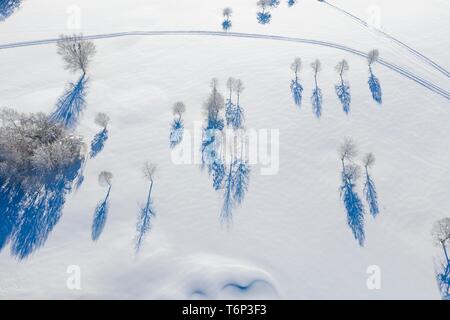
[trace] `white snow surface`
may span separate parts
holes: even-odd
[[[256,298],[309,299],[439,299],[432,260],[440,252],[432,245],[430,230],[436,220],[450,215],[450,150],[448,140],[450,133],[450,101],[381,65],[374,65],[374,71],[382,85],[384,103],[380,107],[372,99],[367,85],[368,71],[365,59],[336,49],[307,44],[258,39],[188,35],[179,36],[133,36],[96,40],[97,52],[89,73],[88,104],[78,130],[88,144],[99,129],[93,122],[97,111],[110,115],[109,139],[98,157],[87,162],[83,187],[68,196],[62,216],[44,245],[22,262],[14,258],[7,247],[0,253],[0,298],[124,299],[249,299]],[[25,0],[20,10],[0,24],[0,44],[54,38],[61,34],[77,32],[87,35],[140,30],[220,30],[222,8],[233,7],[233,32],[278,35],[334,42],[365,52],[378,47],[381,58],[403,67],[450,92],[449,79],[392,42],[365,28],[325,4],[311,0],[301,0],[291,9],[284,2],[274,11],[272,23],[263,26],[256,23],[256,0],[130,0],[126,1],[86,0]],[[174,165],[168,143],[172,103],[181,100],[188,106],[184,118],[187,130],[193,130],[194,122],[203,120],[201,107],[209,92],[210,78],[218,77],[223,94],[228,76],[242,79],[246,87],[241,101],[246,113],[246,127],[254,129],[279,129],[279,172],[275,175],[260,175],[259,166],[253,166],[248,193],[242,205],[234,210],[234,224],[229,230],[221,226],[219,216],[222,204],[221,193],[214,192],[207,174],[196,165]],[[77,79],[65,69],[54,44],[0,50],[0,106],[27,112],[51,112],[67,82]],[[379,9],[383,29],[450,70],[450,6],[447,1],[329,0],[358,16],[366,19],[372,5]],[[378,159],[371,173],[378,189],[381,213],[375,220],[366,213],[366,245],[359,247],[347,225],[346,213],[339,195],[340,163],[336,149],[346,136],[357,141],[361,154],[372,151]],[[133,242],[139,205],[145,202],[148,185],[141,173],[142,163],[148,160],[159,164],[153,194],[157,216],[140,252],[135,255]],[[91,241],[91,227],[95,206],[104,197],[105,189],[97,184],[97,174],[103,170],[112,171],[114,178],[106,227],[98,242]],[[351,113],[346,117],[333,90],[339,79],[333,68],[341,58],[346,58],[351,67],[347,75],[352,91]],[[320,58],[324,67],[318,78],[324,97],[323,117],[318,121],[312,113],[309,97],[312,90],[313,76],[309,63]],[[289,67],[296,55],[304,61],[300,77],[305,90],[301,109],[294,105],[289,90],[292,73]],[[81,290],[69,290],[66,285],[70,264],[81,267]],[[366,269],[372,265],[380,266],[381,289],[368,290]],[[68,8],[73,5],[81,8],[81,30],[67,29]],[[360,180],[357,189],[362,197],[362,184]]]

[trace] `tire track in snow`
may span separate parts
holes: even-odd
[[[242,38],[259,39],[291,42],[315,45],[332,48],[351,53],[360,57],[367,58],[367,53],[342,45],[335,43],[317,40],[283,36],[248,33],[227,32],[217,31],[129,31],[127,32],[121,32],[104,34],[90,35],[83,36],[85,39],[92,40],[107,39],[132,36],[204,36],[223,37]],[[401,75],[450,100],[450,93],[444,89],[404,68],[380,58],[377,62],[381,65]],[[14,43],[0,44],[0,50],[10,49],[22,47],[45,45],[58,42],[58,38],[31,41],[19,42]]]
[[[365,27],[370,30],[372,30],[381,35],[389,39],[407,50],[415,56],[441,73],[446,76],[450,78],[450,72],[440,65],[432,60],[421,53],[398,39],[383,31],[382,30],[370,25],[365,21],[349,12],[326,1],[321,1],[336,10],[346,15]]]

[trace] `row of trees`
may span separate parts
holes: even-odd
[[[355,189],[357,181],[360,176],[360,166],[354,161],[358,154],[357,148],[354,142],[350,139],[346,139],[343,144],[339,147],[338,152],[342,166],[341,178],[342,182],[340,189],[340,194],[347,212],[347,222],[355,238],[358,242],[360,246],[364,245],[365,238],[364,223],[364,215],[365,211],[363,203]],[[367,153],[362,160],[362,162],[365,172],[364,177],[365,179],[363,192],[371,214],[374,218],[379,214],[378,197],[374,182],[370,174],[369,169],[375,164],[375,156],[371,153]]]
[[[241,104],[241,95],[244,89],[242,81],[238,79],[230,78],[227,81],[228,98],[225,100],[224,96],[219,92],[217,79],[211,80],[211,92],[204,104],[204,114],[206,117],[202,141],[202,168],[206,167],[211,178],[213,187],[217,191],[222,190],[224,203],[221,212],[221,221],[229,225],[232,221],[232,209],[237,205],[241,204],[248,188],[250,173],[250,167],[244,155],[245,142],[243,136],[245,118],[244,113],[244,109]],[[227,135],[231,129],[231,135]],[[230,129],[225,132],[226,128]]]
[[[344,58],[334,67],[339,76],[340,81],[335,86],[335,91],[345,113],[347,114],[350,112],[351,96],[349,83],[344,78],[345,73],[349,70],[349,64]],[[314,84],[311,96],[311,102],[314,114],[319,118],[322,116],[322,104],[323,100],[322,96],[322,92],[318,84],[318,74],[322,69],[320,60],[316,60],[310,64],[314,74]],[[372,66],[377,60],[379,56],[378,50],[374,49],[369,52],[367,56],[369,69],[369,78],[368,82],[372,97],[377,103],[382,104],[382,96],[380,82],[373,73]],[[291,93],[295,104],[300,107],[301,106],[303,91],[303,87],[300,80],[300,72],[302,65],[302,60],[296,57],[291,65],[291,69],[294,73],[294,77],[291,81],[290,86]]]

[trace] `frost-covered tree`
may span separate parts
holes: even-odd
[[[299,73],[301,69],[302,63],[301,58],[295,58],[294,62],[291,65],[291,69],[294,73],[295,77],[292,81],[291,79],[291,86],[290,84],[291,91],[294,101],[297,106],[300,106],[301,104],[302,97],[303,87],[300,82],[299,77]]]
[[[270,23],[271,19],[271,14],[268,9],[270,7],[271,7],[272,0],[260,0],[258,1],[257,2],[257,6],[259,7],[260,11],[257,12],[257,19],[258,23],[262,24],[266,24]]]
[[[46,115],[41,113],[33,114],[25,114],[19,113],[11,109],[1,109],[0,114],[0,176],[5,180],[12,179],[19,182],[24,182],[31,178],[39,180],[44,178],[47,173],[69,166],[83,157],[82,152],[84,144],[81,137],[75,135],[67,131],[62,125],[52,122]]]
[[[233,102],[233,91],[234,93],[236,79],[232,78],[234,77],[229,77],[227,81],[227,89],[229,94],[227,99],[225,103],[225,113],[226,123],[229,127],[233,119],[234,111],[236,106]]]
[[[0,22],[4,20],[14,13],[20,6],[22,1],[23,0],[0,0]]]
[[[375,161],[375,156],[371,153],[369,153],[364,157],[363,162],[365,170],[365,177],[364,192],[366,200],[369,206],[370,212],[373,217],[375,217],[379,214],[378,197],[374,181],[373,180],[369,173],[369,169],[374,165]]]
[[[440,263],[436,271],[436,277],[442,298],[442,299],[446,300],[450,300],[450,258],[448,250],[449,250],[448,246],[450,246],[450,218],[444,218],[434,223],[432,230],[432,234],[435,245],[439,246],[442,250],[444,258]]]
[[[93,139],[91,143],[91,146],[90,157],[93,158],[99,154],[103,149],[104,145],[108,138],[108,131],[107,127],[109,123],[110,119],[108,115],[104,113],[101,112],[96,115],[95,119],[95,123],[101,127],[101,131],[96,134]]]
[[[85,40],[82,35],[77,35],[75,34],[70,36],[61,35],[57,43],[58,50],[58,54],[61,55],[65,63],[65,68],[73,72],[82,71],[83,75],[86,74],[88,67],[94,56],[96,52],[95,46],[93,42]]]
[[[97,206],[94,213],[94,217],[91,230],[91,236],[93,241],[97,241],[102,233],[106,222],[108,213],[109,205],[109,198],[112,186],[113,173],[106,171],[102,171],[98,177],[98,181],[101,186],[107,188],[107,192],[105,197]]]
[[[348,82],[344,80],[343,76],[345,72],[349,70],[349,66],[347,61],[344,59],[338,63],[335,68],[340,77],[340,83],[336,84],[335,86],[335,90],[338,97],[342,105],[343,109],[343,111],[347,114],[349,113],[350,109],[351,98],[350,89]]]
[[[311,62],[311,68],[313,69],[315,82],[314,87],[312,92],[311,101],[313,109],[313,111],[317,118],[320,118],[322,114],[322,94],[321,90],[318,85],[317,75],[321,70],[321,64],[320,60],[316,59],[312,64]]]
[[[226,7],[228,8],[223,9],[223,14],[224,20],[222,23],[222,27],[224,31],[229,31],[227,30],[231,29],[232,25],[231,17],[233,12],[231,8],[230,7]]]
[[[338,152],[342,166],[342,171],[341,175],[342,183],[340,189],[340,194],[347,212],[347,222],[355,238],[358,242],[360,246],[364,245],[365,236],[364,227],[364,207],[355,189],[356,183],[359,177],[359,167],[351,162],[357,154],[356,146],[352,140],[346,139],[343,144],[339,147]]]
[[[143,168],[143,175],[145,179],[149,182],[149,187],[146,204],[142,206],[139,213],[136,228],[137,233],[135,243],[135,248],[137,254],[142,246],[145,236],[151,228],[151,220],[155,217],[156,213],[153,207],[153,202],[151,198],[155,175],[157,168],[156,164],[145,162]]]
[[[80,167],[84,157],[83,151],[84,145],[82,138],[66,130],[62,125],[53,123],[44,113],[29,114],[19,113],[11,109],[1,109],[0,114],[0,250],[10,242],[11,253],[19,259],[24,259],[35,250],[44,244],[49,235],[61,217],[66,195],[72,191],[73,184],[79,173]]]
[[[169,141],[170,139],[170,147],[173,148],[181,142],[183,138],[184,130],[184,124],[182,118],[183,113],[186,111],[186,107],[184,103],[180,101],[174,104],[172,110],[173,114],[176,118],[173,121],[171,125],[170,132]]]
[[[372,65],[378,60],[379,56],[379,52],[377,49],[373,49],[368,53],[367,58],[369,69],[369,78],[368,82],[370,90],[372,94],[373,100],[380,104],[382,103],[382,94],[381,87],[380,83],[378,79],[374,74],[372,69]]]

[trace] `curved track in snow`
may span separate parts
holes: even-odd
[[[263,39],[267,40],[282,41],[301,43],[315,45],[332,48],[348,52],[367,59],[367,53],[342,45],[335,43],[317,40],[283,36],[247,33],[212,31],[129,31],[127,32],[121,32],[104,34],[90,35],[83,36],[85,39],[94,40],[133,36],[206,36],[240,38]],[[380,58],[378,63],[401,75],[450,100],[450,92],[444,89],[404,68]],[[20,42],[4,44],[0,44],[0,50],[24,47],[44,45],[55,43],[59,40],[56,38],[51,39],[46,39],[31,41]]]
[[[384,36],[398,45],[404,48],[418,58],[438,71],[444,75],[450,78],[450,72],[440,65],[413,48],[398,39],[383,31],[370,25],[365,21],[349,12],[326,1],[321,1],[334,9],[346,15],[354,20],[366,28],[374,31],[382,36]]]

